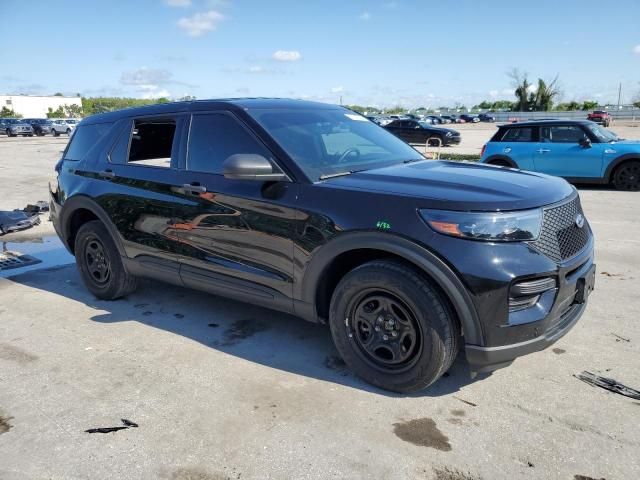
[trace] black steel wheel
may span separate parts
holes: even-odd
[[[104,285],[109,281],[110,273],[110,260],[101,241],[95,235],[91,234],[86,240],[84,250],[85,261],[87,269],[90,274],[92,281],[99,285]]]
[[[390,371],[400,371],[411,366],[419,356],[422,345],[420,327],[414,315],[401,299],[392,293],[384,290],[371,289],[357,296],[350,302],[349,311],[349,337],[362,356],[364,360],[374,368]]]
[[[614,175],[613,182],[615,188],[619,190],[636,191],[640,190],[640,161],[626,161],[616,168]]]
[[[130,293],[138,286],[136,277],[128,273],[124,267],[121,256],[108,230],[102,222],[95,220],[83,224],[79,229],[75,239],[74,250],[77,265],[85,285],[95,296],[101,299],[110,300],[117,299]]]
[[[373,385],[396,392],[408,392],[422,389],[432,384],[451,366],[459,350],[460,328],[448,302],[430,280],[412,267],[390,260],[377,260],[361,265],[345,275],[336,286],[331,300],[329,321],[334,342],[339,353],[353,372]]]

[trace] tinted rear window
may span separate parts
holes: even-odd
[[[501,141],[506,142],[533,142],[533,128],[512,128],[507,130],[502,137]]]
[[[111,128],[114,123],[102,123],[100,124],[95,124],[82,126],[77,128],[73,136],[64,156],[64,160],[78,161],[83,159],[89,150],[95,146],[97,142],[103,138]]]

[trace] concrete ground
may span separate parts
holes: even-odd
[[[409,396],[392,394],[371,387],[347,372],[332,346],[328,329],[283,314],[147,280],[127,299],[112,302],[98,301],[85,290],[70,257],[61,253],[44,214],[40,228],[0,238],[11,249],[49,257],[32,271],[15,270],[0,279],[0,480],[47,479],[169,479],[174,480],[339,478],[473,480],[482,479],[631,479],[640,478],[640,401],[584,384],[573,376],[585,370],[611,377],[640,390],[640,274],[640,224],[637,220],[640,194],[600,188],[580,188],[584,209],[597,237],[597,284],[585,315],[574,329],[551,349],[518,359],[512,366],[472,382],[461,354],[447,376],[425,391]],[[46,183],[67,138],[0,139],[0,209],[16,208],[46,197]],[[466,126],[463,145],[473,136],[491,135],[487,127]],[[139,425],[108,433],[86,433],[90,429],[124,426],[121,418]]]

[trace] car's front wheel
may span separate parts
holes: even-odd
[[[640,190],[640,160],[630,160],[632,161],[627,161],[618,166],[615,171],[613,177],[613,184],[615,188],[619,190],[636,191]]]
[[[438,136],[432,136],[428,138],[427,142],[428,146],[433,147],[443,146],[444,144],[442,137]]]
[[[58,130],[52,130],[52,134],[55,138],[56,137],[60,134],[56,131]]]
[[[425,388],[437,380],[453,363],[459,347],[460,329],[448,303],[428,280],[408,266],[392,261],[372,261],[356,268],[343,277],[336,288],[332,297],[330,311],[330,326],[336,348],[348,366],[359,376],[368,382],[384,389],[399,392],[410,392]]]
[[[77,232],[74,249],[77,265],[85,285],[96,297],[106,300],[113,300],[125,296],[134,291],[137,285],[137,278],[126,271],[116,246],[109,232],[102,222],[95,220],[83,224]]]

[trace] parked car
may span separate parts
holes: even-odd
[[[577,191],[560,178],[470,163],[429,161],[384,129],[339,106],[280,99],[237,99],[162,104],[94,115],[82,121],[56,167],[57,176],[50,193],[52,221],[66,248],[75,255],[81,277],[88,290],[99,299],[114,300],[134,291],[138,277],[150,277],[294,314],[308,320],[329,324],[336,347],[347,365],[358,375],[378,387],[400,392],[417,391],[435,382],[452,365],[462,344],[472,371],[488,371],[505,366],[519,356],[546,348],[567,333],[584,313],[595,276],[593,234],[583,216]]]
[[[601,124],[605,127],[611,126],[610,125],[612,117],[608,112],[604,111],[597,110],[588,114],[587,119],[594,122]]]
[[[582,120],[552,120],[524,122],[499,126],[498,131],[484,147],[481,162],[496,165],[506,166],[550,174],[559,176],[576,183],[587,183],[612,184],[619,190],[640,190],[640,143],[636,141],[629,141],[618,138],[614,133],[590,121]]]
[[[466,123],[466,121],[460,116],[454,115],[450,115],[452,123]]]
[[[456,119],[454,115],[441,115],[440,117],[444,122],[445,123],[455,123]]]
[[[430,119],[432,124],[437,125],[443,124],[447,123],[446,120],[438,116],[434,115],[429,115],[425,117],[426,120],[426,118]]]
[[[25,119],[24,121],[32,126],[35,136],[43,136],[51,133],[52,129],[52,122],[47,119],[41,119],[36,118],[32,119]]]
[[[64,133],[70,136],[74,130],[76,125],[74,123],[70,123],[65,119],[52,119],[51,129],[53,136],[58,136],[63,133]]]
[[[448,146],[460,143],[461,139],[460,133],[454,130],[445,128],[434,127],[427,123],[413,120],[396,120],[383,127],[408,143],[418,143],[427,144],[430,146]]]
[[[492,115],[488,113],[480,113],[478,116],[479,120],[483,122],[495,122],[496,118]]]
[[[30,136],[34,136],[34,131],[30,124],[21,119],[13,118],[2,118],[0,121],[0,132],[4,133],[10,137],[15,137],[21,134],[23,137]]]
[[[460,114],[460,119],[464,120],[467,123],[476,123],[480,122],[480,118],[477,116],[470,114],[462,114],[461,116]]]

